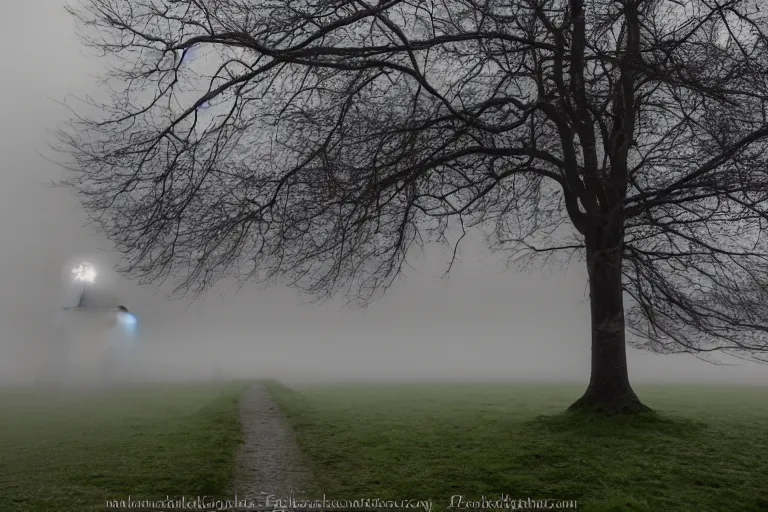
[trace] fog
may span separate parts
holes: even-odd
[[[168,299],[164,290],[117,279],[111,286],[126,306],[140,318],[140,364],[134,378],[172,379],[276,377],[289,380],[436,380],[518,380],[587,382],[589,374],[589,320],[584,267],[576,262],[568,270],[524,273],[505,270],[502,255],[491,255],[477,235],[462,244],[458,260],[449,277],[442,277],[450,256],[446,249],[432,248],[423,256],[413,254],[412,268],[382,298],[365,309],[349,309],[341,299],[316,305],[286,287],[245,286],[238,294],[235,286],[226,282],[196,302]],[[40,156],[51,140],[50,131],[71,114],[58,103],[69,93],[82,96],[94,88],[92,74],[98,72],[99,61],[86,56],[73,32],[74,24],[57,0],[39,0],[35,2],[8,2],[0,21],[3,58],[0,175],[0,384],[35,382],[48,372],[58,339],[57,325],[63,301],[61,271],[74,256],[87,255],[107,267],[117,259],[103,250],[110,245],[92,232],[76,199],[66,191],[45,184],[62,176],[58,167]],[[661,356],[629,350],[630,378],[635,382],[767,383],[768,367],[735,361],[730,366],[714,366],[690,356]]]

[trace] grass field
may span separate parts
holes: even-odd
[[[237,402],[243,384],[149,386],[130,390],[94,391],[83,394],[45,392],[28,389],[0,390],[0,512],[81,512],[105,510],[106,500],[126,500],[129,494],[135,499],[163,499],[167,494],[223,496],[232,480],[236,449],[241,438],[237,416]]]
[[[470,500],[506,494],[513,498],[577,500],[586,512],[768,511],[768,389],[695,387],[637,388],[644,401],[661,413],[638,421],[595,419],[560,414],[582,389],[562,386],[484,385],[344,385],[288,388],[271,381],[268,389],[287,413],[317,478],[315,491],[333,498],[379,497],[389,499],[434,499],[437,505],[447,505],[450,495],[463,495]],[[162,498],[170,494],[224,496],[233,478],[235,452],[240,439],[236,402],[245,384],[157,386],[74,395],[17,389],[0,391],[0,512],[103,511],[107,500]]]
[[[638,421],[595,419],[559,414],[583,389],[563,386],[483,385],[346,385],[287,388],[270,382],[271,393],[287,413],[317,477],[317,491],[338,499],[373,496],[391,499],[431,499],[446,506],[451,495],[464,495],[470,500],[507,494],[514,498],[578,500],[581,510],[592,512],[616,511],[671,512],[724,512],[768,511],[768,389],[695,387],[637,388],[642,399],[661,414]]]

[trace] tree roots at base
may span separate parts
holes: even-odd
[[[588,388],[584,395],[566,409],[569,412],[578,412],[617,415],[648,413],[652,410],[642,403],[636,395],[630,390],[629,392],[620,394],[608,393],[598,393],[594,389]]]

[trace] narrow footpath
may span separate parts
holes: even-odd
[[[282,411],[272,399],[263,384],[255,384],[244,392],[240,402],[240,416],[243,433],[243,441],[237,459],[236,491],[239,499],[263,503],[269,494],[286,501],[291,495],[297,498],[301,497],[306,490],[305,486],[311,481],[311,473],[305,464],[305,460],[296,443],[293,434]]]

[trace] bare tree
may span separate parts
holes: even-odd
[[[758,0],[257,0],[87,0],[69,11],[80,21],[85,42],[108,56],[104,83],[111,99],[87,103],[98,110],[61,129],[59,148],[72,158],[66,165],[75,172],[67,184],[76,188],[92,217],[126,257],[125,272],[150,282],[174,277],[182,293],[199,293],[220,278],[268,280],[278,277],[321,297],[342,291],[364,302],[386,288],[399,273],[411,245],[446,240],[451,227],[486,226],[493,248],[536,257],[564,251],[584,256],[588,267],[592,329],[592,375],[587,391],[571,408],[632,412],[646,409],[629,385],[626,360],[626,330],[637,345],[654,351],[699,353],[717,350],[759,359],[768,348],[765,300],[768,265],[765,236],[768,192],[768,16]]]

